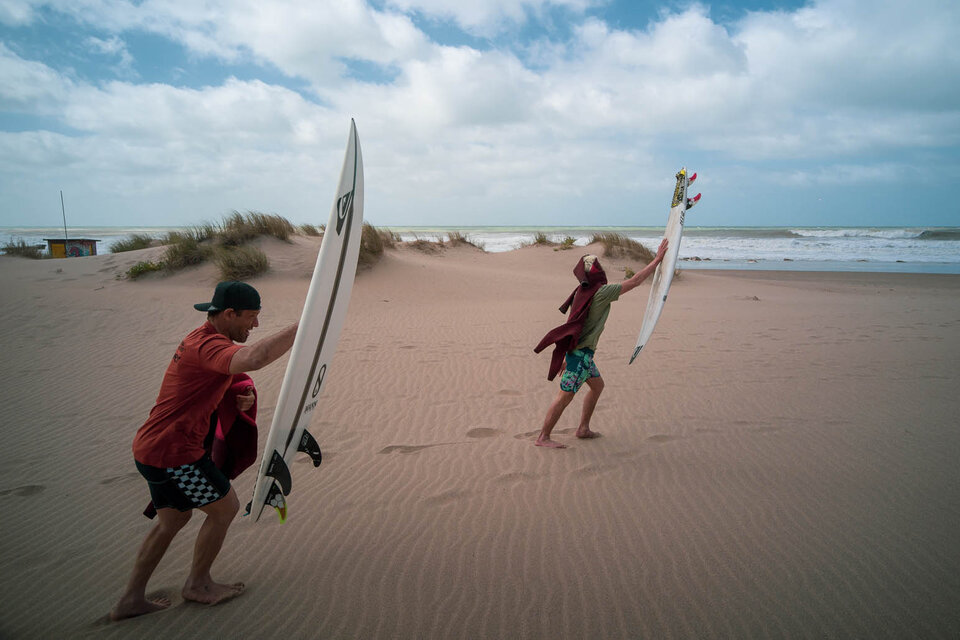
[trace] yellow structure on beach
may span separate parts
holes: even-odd
[[[89,256],[97,254],[96,247],[97,239],[79,238],[61,238],[57,239],[45,238],[49,254],[53,258],[59,258]]]

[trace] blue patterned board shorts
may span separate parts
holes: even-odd
[[[180,511],[186,511],[207,505],[226,496],[230,489],[230,481],[213,462],[208,455],[204,455],[201,459],[193,463],[171,468],[158,468],[135,461],[138,470],[148,482],[153,503],[156,508],[174,508]]]
[[[593,358],[594,350],[586,349],[578,349],[566,354],[566,367],[561,376],[560,386],[563,391],[576,393],[589,378],[600,377],[600,373],[596,366]]]

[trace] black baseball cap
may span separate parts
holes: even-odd
[[[256,289],[250,285],[240,281],[225,281],[217,284],[212,301],[195,304],[194,308],[202,312],[221,311],[230,308],[236,311],[249,310],[260,310],[261,306],[260,296]]]

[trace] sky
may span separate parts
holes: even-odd
[[[686,224],[701,226],[960,226],[960,207],[951,187],[960,183],[960,6],[956,0],[730,0],[715,3],[629,0],[113,0],[0,0],[0,226],[62,226],[61,190],[69,226],[179,226],[219,220],[235,210],[279,214],[296,223],[325,224],[331,208],[352,117],[356,122],[364,161],[366,221],[382,226],[655,226],[665,224],[677,170],[688,166],[703,197]]]

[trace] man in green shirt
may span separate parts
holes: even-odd
[[[652,274],[664,257],[668,241],[664,238],[654,259],[643,269],[621,284],[603,284],[592,294],[592,299],[586,302],[588,309],[573,350],[565,354],[565,367],[561,377],[560,391],[548,409],[541,431],[535,443],[537,447],[566,448],[564,444],[551,439],[551,433],[562,414],[582,385],[586,383],[588,390],[584,400],[580,423],[575,434],[577,438],[586,439],[598,437],[600,433],[590,430],[589,423],[604,386],[604,382],[594,362],[593,356],[610,311],[610,305],[622,295],[635,288]],[[581,258],[582,268],[588,278],[595,269],[602,273],[597,256],[588,255]],[[577,312],[575,301],[571,317]],[[586,287],[588,283],[584,281],[582,285]]]

